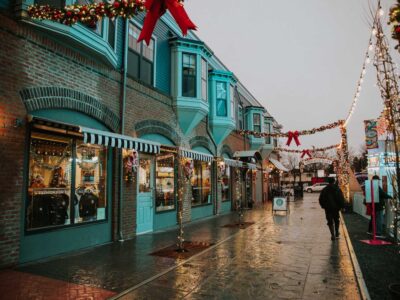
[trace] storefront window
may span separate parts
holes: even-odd
[[[194,170],[193,175],[191,180],[192,190],[192,206],[202,205],[207,204],[211,204],[211,163],[200,161],[194,160]]]
[[[75,181],[76,187],[75,192],[78,204],[79,205],[75,205],[75,223],[80,223],[98,220],[104,220],[106,216],[106,165],[107,153],[105,147],[97,145],[89,145],[85,144],[81,141],[77,141],[76,158],[76,172]]]
[[[175,209],[175,199],[174,195],[175,191],[175,173],[174,154],[168,154],[157,157],[156,172],[156,211],[159,212]]]
[[[231,199],[231,168],[230,166],[226,166],[224,172],[222,176],[222,201],[230,201]]]
[[[43,229],[72,224],[106,219],[106,165],[107,151],[105,147],[100,146],[84,145],[80,139],[53,134],[33,131],[31,135],[29,158],[29,172],[28,193],[26,217],[26,226],[27,230]]]

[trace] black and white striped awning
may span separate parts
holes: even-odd
[[[229,158],[224,158],[224,161],[226,165],[233,167],[243,167],[243,162],[238,160],[228,159]]]
[[[149,153],[156,154],[160,153],[160,144],[155,142],[145,140],[131,137],[127,136],[99,130],[84,127],[80,127],[80,131],[83,135],[84,143],[94,144],[127,149],[133,149],[139,152]]]
[[[182,157],[189,158],[194,160],[198,160],[208,162],[212,162],[214,158],[212,155],[196,151],[183,149],[180,149],[180,154]]]
[[[246,163],[245,166],[246,167],[251,170],[257,170],[257,166],[254,164],[250,163]]]

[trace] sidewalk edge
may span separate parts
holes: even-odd
[[[365,281],[360,267],[353,247],[350,237],[348,233],[347,227],[344,221],[344,219],[342,213],[340,213],[341,217],[341,222],[346,242],[353,266],[356,277],[357,283],[361,296],[363,300],[371,300]]]

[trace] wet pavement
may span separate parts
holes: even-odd
[[[394,244],[390,245],[371,246],[361,242],[361,240],[371,239],[371,236],[367,234],[369,220],[359,215],[354,213],[350,214],[344,214],[344,217],[356,256],[360,266],[370,296],[372,300],[377,300],[392,299],[389,290],[389,284],[400,284],[400,274],[399,270],[400,266],[400,247]]]
[[[109,297],[118,297],[124,299],[314,299],[360,299],[355,276],[346,243],[343,238],[332,242],[324,218],[324,213],[319,207],[316,194],[310,194],[302,201],[292,202],[289,216],[283,212],[278,215],[272,215],[270,206],[247,212],[244,221],[256,223],[245,229],[222,226],[237,222],[237,214],[230,214],[191,224],[186,228],[186,239],[195,242],[206,242],[214,245],[188,259],[180,260],[149,255],[151,253],[176,243],[176,231],[172,231],[139,236],[135,240],[98,247],[87,252],[22,267],[14,271],[0,272],[0,280],[8,272],[19,274],[21,283],[17,289],[10,289],[0,283],[0,294],[8,299],[54,299],[48,294],[40,295],[40,284],[46,285],[46,279],[57,284],[64,283],[67,290],[69,285],[74,293],[58,288],[57,295],[62,291],[66,292],[64,299],[105,299]],[[39,283],[23,285],[26,275],[30,281],[37,277]],[[86,294],[79,294],[78,287],[86,288]]]

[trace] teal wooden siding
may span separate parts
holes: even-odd
[[[177,214],[176,210],[175,210],[168,212],[156,213],[154,217],[154,229],[155,231],[159,230],[166,229],[173,227],[177,225]]]
[[[232,207],[231,202],[232,201],[228,201],[226,202],[222,202],[221,209],[221,213],[225,213],[230,212]]]
[[[213,216],[214,205],[207,205],[205,206],[192,207],[191,213],[191,217],[192,221],[194,220],[201,219],[206,217]]]

